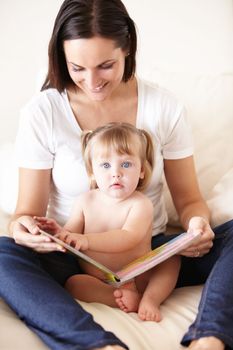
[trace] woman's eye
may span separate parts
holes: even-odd
[[[106,162],[101,165],[101,166],[106,169],[110,168],[110,164]]]
[[[123,168],[129,168],[132,164],[129,162],[123,162],[122,165]]]
[[[82,67],[78,68],[76,67],[72,67],[72,71],[75,72],[80,72],[84,69]]]
[[[106,70],[109,69],[113,68],[113,64],[107,64],[109,65],[104,65],[100,66],[100,68],[105,70],[106,68]]]

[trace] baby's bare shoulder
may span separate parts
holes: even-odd
[[[97,195],[96,190],[89,190],[89,191],[82,193],[77,197],[75,201],[75,205],[80,205],[85,206],[85,204],[91,202],[89,201],[93,201],[96,197],[97,199]]]
[[[132,200],[136,203],[134,204],[137,204],[148,207],[149,208],[153,208],[153,204],[149,197],[147,196],[143,193],[138,191],[135,191],[134,196],[133,198],[132,196]]]

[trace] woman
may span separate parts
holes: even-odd
[[[153,230],[153,247],[165,239],[162,235],[157,235],[165,230],[167,218],[162,199],[162,179],[163,170],[181,222],[185,230],[201,230],[202,237],[198,244],[184,251],[178,286],[204,283],[212,269],[204,290],[197,318],[181,342],[193,349],[221,350],[226,346],[233,348],[231,311],[233,299],[232,289],[233,279],[231,271],[227,272],[229,267],[233,265],[233,254],[232,221],[216,229],[216,240],[209,224],[209,211],[199,191],[193,161],[190,132],[185,120],[183,108],[170,94],[159,88],[154,88],[135,77],[136,32],[134,24],[120,0],[65,0],[57,16],[49,47],[49,64],[48,75],[40,93],[24,108],[16,143],[19,169],[19,192],[16,210],[9,227],[13,239],[1,237],[0,276],[6,282],[0,286],[0,294],[32,330],[36,332],[51,349],[106,349],[122,349],[127,347],[111,333],[104,331],[65,291],[62,286],[69,277],[80,272],[77,262],[70,256],[61,252],[61,247],[39,234],[33,216],[52,216],[61,224],[67,220],[74,198],[80,193],[88,190],[88,181],[81,156],[80,139],[81,131],[85,129],[91,130],[108,122],[124,121],[149,130],[154,136],[157,151],[155,168],[150,185],[146,193],[156,205]],[[22,226],[18,219],[22,216],[28,217]]]

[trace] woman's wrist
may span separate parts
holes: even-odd
[[[26,230],[22,222],[24,218],[25,221],[25,217],[26,218],[31,216],[23,215],[19,215],[21,216],[14,217],[9,223],[8,227],[8,231],[10,236],[13,237],[13,236],[15,229],[16,225],[18,228],[20,224],[21,229],[26,231]]]
[[[209,221],[207,217],[203,216],[195,216],[191,217],[188,223],[188,230],[199,229],[203,230],[204,229],[208,226],[209,226]]]
[[[209,224],[209,216],[204,214],[205,215],[187,215],[185,218],[183,217],[181,222],[183,227],[187,230],[188,230],[193,223],[199,223],[197,222],[204,224]]]
[[[11,220],[9,223],[8,228],[8,232],[11,238],[12,237],[13,237],[14,230],[15,226],[19,224],[20,223],[16,220],[18,219],[13,219],[15,220]]]
[[[206,223],[209,223],[209,218],[206,216],[201,216],[197,215],[199,216],[192,216],[189,220],[189,224],[190,222],[196,220],[194,221],[198,220],[202,220]]]

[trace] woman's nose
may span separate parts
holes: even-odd
[[[86,77],[86,80],[87,84],[90,89],[98,89],[101,84],[100,80],[98,76],[95,72],[90,71],[90,73],[89,71]]]

